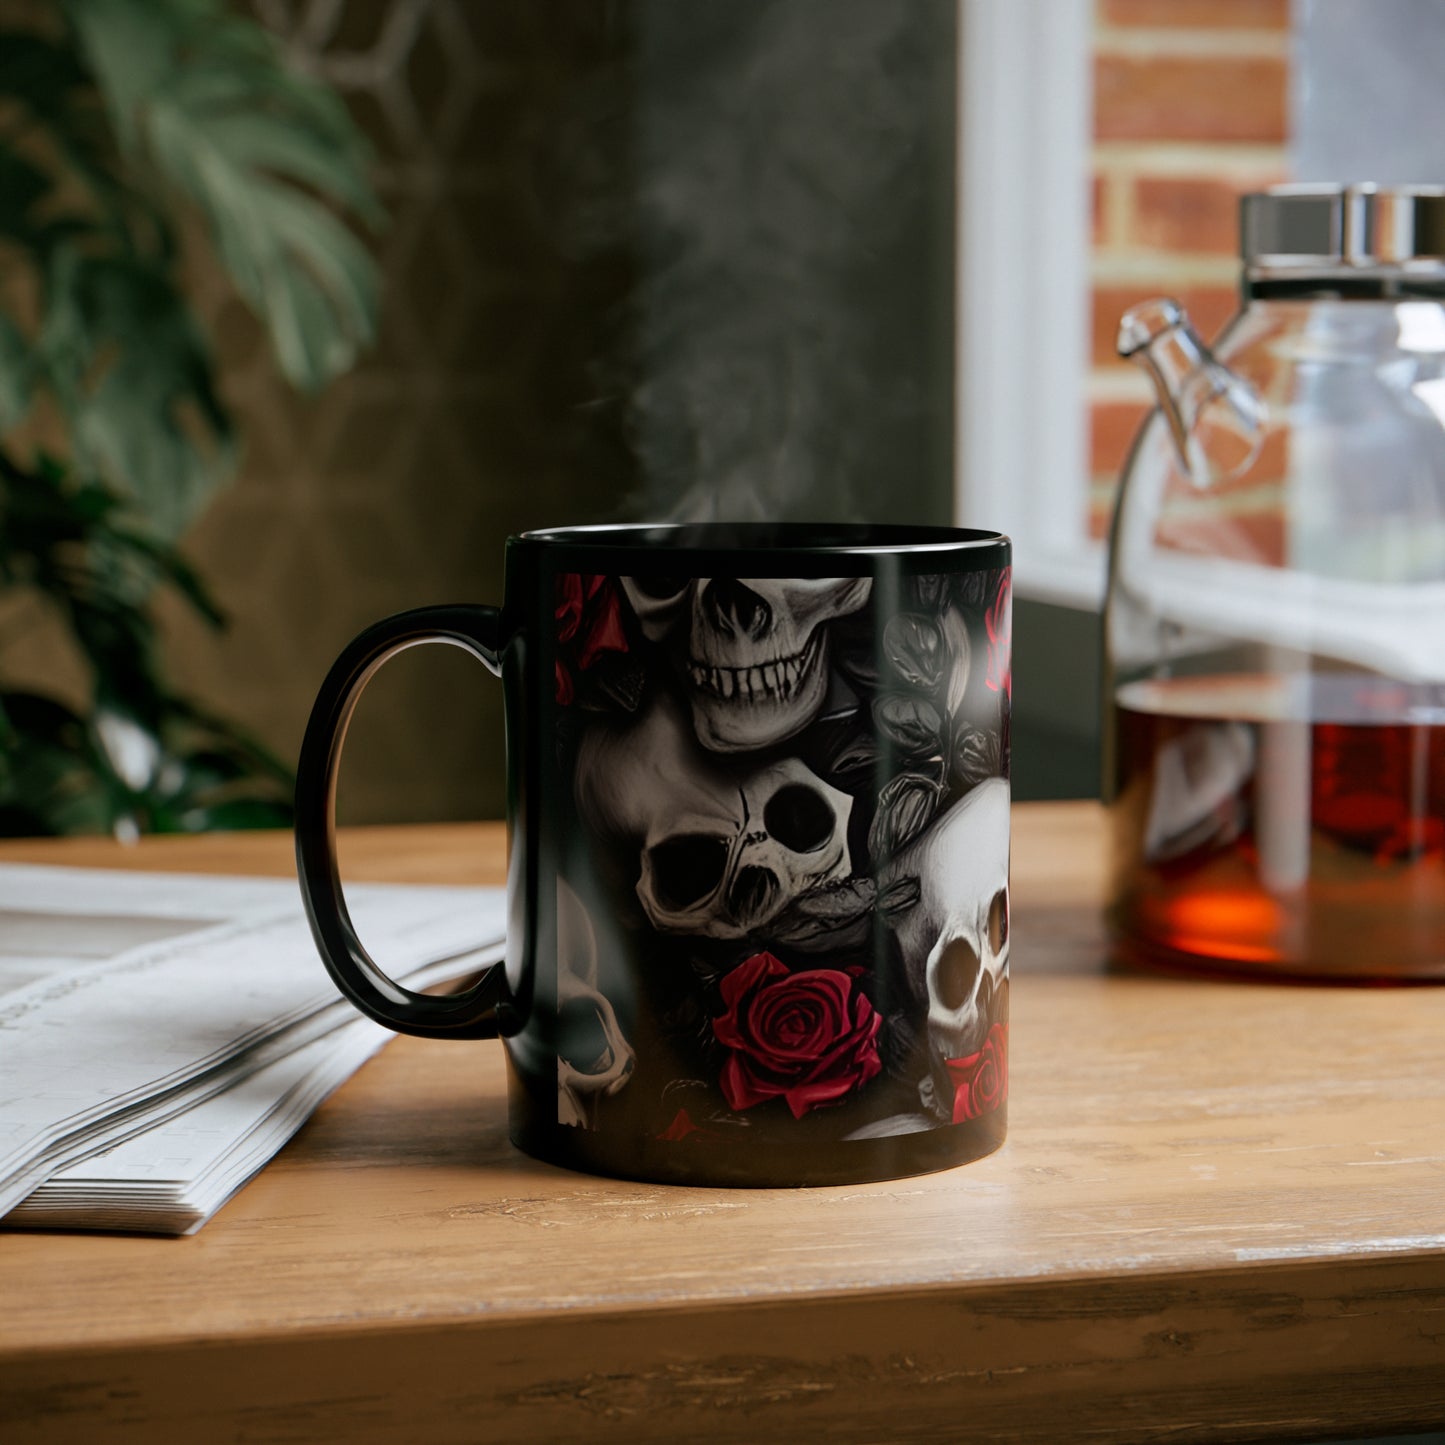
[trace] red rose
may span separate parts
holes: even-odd
[[[981,1049],[965,1058],[945,1060],[945,1065],[954,1083],[954,1101],[952,1121],[956,1123],[980,1117],[996,1109],[1006,1100],[1008,1092],[1008,1024],[995,1022],[991,1027]]]
[[[727,1012],[713,1021],[714,1036],[730,1051],[719,1081],[730,1108],[740,1111],[782,1096],[796,1119],[818,1106],[835,1103],[879,1074],[882,1069],[876,1041],[882,1020],[849,973],[825,968],[792,972],[772,954],[762,951],[727,973],[720,985]]]
[[[988,664],[985,684],[991,691],[1001,691],[1011,700],[1011,567],[1003,568],[995,600],[984,615],[985,626],[988,638]]]
[[[575,694],[574,673],[588,670],[603,652],[628,652],[628,644],[622,621],[621,601],[616,582],[608,577],[577,574],[559,574],[556,579],[554,616],[557,626],[557,653],[555,667],[555,693],[558,704],[570,704]]]

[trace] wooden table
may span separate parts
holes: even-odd
[[[994,1158],[933,1177],[841,1189],[751,1192],[641,1186],[573,1175],[520,1157],[506,1142],[499,1046],[397,1040],[332,1099],[272,1165],[194,1239],[0,1234],[0,1441],[155,1441],[972,1440],[1286,1439],[1427,1429],[1445,1422],[1445,989],[1296,988],[1173,981],[1107,974],[1098,908],[1104,834],[1092,805],[1033,805],[1016,809],[1011,1140]],[[346,837],[345,862],[354,878],[488,883],[504,874],[499,827],[360,830]],[[288,840],[251,836],[119,846],[92,842],[4,845],[0,857],[137,867],[289,872]]]

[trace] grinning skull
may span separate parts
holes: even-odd
[[[628,1082],[635,1063],[635,1053],[622,1034],[613,1008],[598,986],[598,950],[592,922],[582,901],[567,883],[559,878],[557,885],[558,964],[558,1122],[563,1125],[594,1127],[597,1102],[619,1092]]]
[[[585,818],[601,834],[629,841],[640,849],[639,900],[658,931],[736,940],[759,932],[810,889],[847,878],[851,872],[845,833],[853,799],[823,782],[795,757],[779,760],[760,768],[728,763],[700,750],[673,700],[663,697],[627,732],[594,727],[579,749],[576,789]]]
[[[864,607],[871,589],[871,578],[745,579],[626,577],[620,580],[645,635],[654,642],[669,641],[692,708],[694,729],[703,745],[716,752],[735,752],[766,747],[798,733],[818,715],[827,694],[829,641],[825,624]]]
[[[991,1024],[1006,1018],[1009,947],[1009,785],[998,777],[978,784],[891,863],[889,881],[910,874],[919,880],[920,902],[900,919],[896,927],[906,965],[914,977],[921,968],[928,999],[927,1032],[934,1059],[960,1059],[980,1049]]]

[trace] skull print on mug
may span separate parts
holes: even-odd
[[[583,820],[598,838],[637,846],[640,855],[636,892],[653,927],[660,932],[725,939],[754,937],[801,895],[847,878],[851,871],[845,837],[853,799],[820,779],[797,757],[773,759],[756,768],[730,766],[697,747],[690,722],[664,690],[633,726],[588,728],[580,743],[575,770],[577,799]]]
[[[933,527],[722,525],[559,529],[508,542],[505,607],[429,608],[378,624],[345,651],[321,689],[298,767],[298,862],[317,945],[337,984],[368,1015],[405,1032],[454,1037],[502,1036],[508,1056],[513,1141],[541,1159],[599,1172],[691,1183],[813,1184],[899,1176],[962,1163],[995,1149],[1004,1137],[1008,1089],[1009,917],[1009,543],[998,535]],[[413,995],[384,976],[352,930],[335,872],[332,805],[341,734],[365,679],[392,653],[423,639],[459,643],[502,674],[507,728],[510,842],[508,959],[455,999]]]
[[[690,704],[697,737],[706,747],[724,753],[763,747],[795,735],[817,715],[825,700],[828,677],[828,623],[865,605],[871,584],[868,578],[777,579],[701,579],[625,577],[620,580],[643,635],[666,650]]]

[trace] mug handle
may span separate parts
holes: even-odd
[[[493,963],[470,989],[447,997],[417,993],[393,981],[371,958],[358,937],[344,900],[335,847],[335,793],[341,751],[350,717],[366,683],[387,659],[410,647],[437,641],[462,647],[500,677],[501,615],[497,609],[474,604],[416,609],[387,618],[364,631],[341,653],[322,683],[305,732],[297,767],[295,833],[298,876],[315,944],[335,984],[362,1013],[397,1032],[425,1037],[490,1038],[498,1036],[497,1006],[507,991],[504,965]]]

